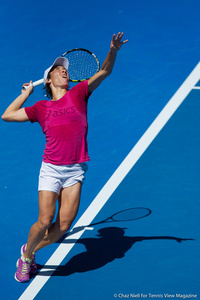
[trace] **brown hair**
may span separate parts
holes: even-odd
[[[47,82],[44,87],[45,91],[45,96],[50,99],[52,99],[52,92],[50,86],[49,82],[48,84]],[[51,78],[50,71],[47,76],[47,79],[50,79]]]

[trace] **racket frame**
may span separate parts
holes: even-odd
[[[65,52],[62,56],[63,57],[64,57],[68,54],[72,52],[79,51],[83,51],[88,53],[94,57],[96,61],[97,65],[97,69],[96,74],[100,69],[100,63],[97,57],[94,53],[87,49],[83,48],[76,48],[69,50]],[[70,82],[80,82],[90,79],[92,76],[89,77],[84,79],[74,80],[76,79],[69,79]]]

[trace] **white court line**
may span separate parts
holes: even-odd
[[[99,212],[122,181],[139,159],[155,138],[168,121],[184,100],[199,80],[200,78],[200,61],[195,68],[170,100],[147,130],[120,165],[87,209],[74,226],[71,231],[75,228],[79,227],[83,229],[73,234],[74,243],[67,243],[66,241],[72,236],[66,237],[65,242],[59,245],[57,249],[46,263],[46,266],[50,265],[53,266],[59,266],[60,264],[86,229],[85,225],[89,225]],[[40,272],[48,272],[48,276],[37,275],[24,292],[18,300],[33,300],[48,280],[55,270],[43,268]]]

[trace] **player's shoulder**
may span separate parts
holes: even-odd
[[[51,101],[49,100],[40,100],[36,102],[35,105],[39,107],[39,106],[48,107],[50,106]]]
[[[82,81],[78,83],[69,90],[68,92],[72,94],[83,95],[87,95],[88,91],[88,80],[84,80],[86,81]]]
[[[88,86],[88,80],[83,80],[85,81],[82,81],[78,83],[69,90],[69,91],[78,90],[76,89],[81,89]]]

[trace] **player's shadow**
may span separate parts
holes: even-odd
[[[142,242],[148,240],[173,240],[180,243],[183,241],[194,240],[190,239],[181,238],[170,236],[135,236],[133,237],[129,236],[125,236],[125,228],[115,227],[106,227],[99,230],[97,236],[93,238],[82,238],[75,242],[85,246],[86,249],[87,250],[74,256],[64,265],[57,267],[48,265],[42,266],[38,265],[38,268],[41,269],[40,276],[68,276],[75,273],[81,273],[97,269],[102,267],[116,259],[120,259],[124,257],[127,251],[137,242]],[[65,243],[74,243],[74,239],[67,239],[62,242]],[[45,269],[55,270],[52,275],[52,271],[46,270]]]

